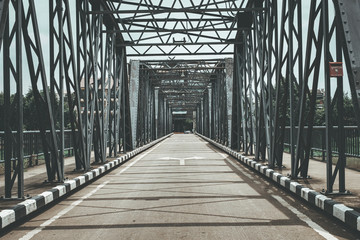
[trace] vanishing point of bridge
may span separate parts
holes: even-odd
[[[0,111],[0,164],[3,168],[0,205],[0,235],[7,239],[103,239],[324,239],[358,239],[360,228],[360,190],[358,172],[346,168],[349,148],[359,148],[360,106],[360,0],[230,0],[173,0],[73,0],[0,0],[0,48],[1,54]],[[28,140],[24,122],[28,113],[24,111],[24,96],[28,88],[32,90],[38,128],[39,144],[43,153],[44,165],[26,169],[29,160],[24,150]],[[316,111],[323,111],[322,162],[311,160],[316,140]],[[346,123],[350,116],[343,99],[350,99],[355,123],[353,141],[348,136]],[[66,144],[65,137],[69,132],[72,140],[73,157],[65,158]]]

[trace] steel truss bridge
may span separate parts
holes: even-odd
[[[34,0],[0,0],[0,44],[3,63],[1,67],[4,96],[5,136],[5,198],[12,198],[16,188],[18,198],[24,198],[23,157],[23,104],[24,84],[31,81],[45,156],[48,181],[64,181],[64,103],[69,105],[77,171],[90,170],[92,150],[95,163],[103,163],[109,157],[134,149],[172,132],[173,111],[184,111],[195,121],[196,131],[222,144],[255,157],[259,161],[266,161],[271,168],[282,167],[285,126],[290,126],[291,178],[307,178],[317,93],[318,88],[325,88],[324,104],[326,128],[327,192],[332,194],[334,182],[339,181],[339,191],[345,193],[345,163],[344,108],[344,84],[349,86],[355,114],[360,126],[359,104],[360,92],[360,1],[356,0],[234,0],[230,1],[212,0],[201,1],[185,0],[164,1],[160,0],[49,0],[47,4]],[[335,138],[339,151],[339,161],[334,169],[332,165],[331,142],[335,135],[333,126],[338,126],[340,134]],[[345,77],[331,78],[330,66],[331,62],[343,62]],[[333,118],[335,111],[340,118]]]

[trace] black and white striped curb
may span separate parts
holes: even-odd
[[[104,165],[75,178],[70,180],[66,180],[64,183],[53,188],[38,195],[26,200],[18,204],[12,208],[3,210],[0,213],[0,230],[20,220],[31,213],[33,213],[46,205],[47,205],[59,198],[68,194],[72,192],[76,189],[88,182],[97,178],[101,175],[124,163],[136,155],[148,149],[163,140],[172,135],[173,134],[169,134],[148,144],[138,148]]]
[[[311,204],[330,214],[336,218],[340,220],[352,228],[360,232],[360,213],[348,207],[343,204],[339,203],[324,195],[309,188],[303,186],[299,183],[291,180],[291,179],[276,172],[272,169],[255,161],[250,159],[235,151],[230,148],[216,142],[198,133],[196,134],[201,137],[210,143],[214,145],[235,158],[239,160],[253,169],[284,187],[288,190],[294,193],[302,198]]]

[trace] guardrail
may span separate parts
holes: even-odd
[[[346,141],[345,148],[345,155],[349,157],[360,157],[360,137],[359,132],[357,126],[344,126],[345,143]],[[310,157],[313,158],[316,152],[320,153],[323,161],[325,161],[325,157],[326,147],[325,143],[326,131],[326,126],[314,126],[312,132],[311,153]],[[338,127],[334,125],[334,135],[331,140],[331,148],[333,153],[336,154],[338,153],[338,149],[335,138],[338,133]],[[286,126],[285,129],[285,133],[284,140],[285,146],[290,146],[290,127]],[[304,130],[304,136],[306,136],[308,129],[306,126]]]
[[[40,131],[24,131],[24,140],[23,144],[24,154],[24,160],[27,160],[28,166],[39,165],[39,159],[44,155],[42,142],[41,140]],[[73,147],[74,143],[71,130],[64,130],[64,156],[69,157],[74,155]],[[5,134],[3,131],[0,131],[0,163],[4,162],[5,157],[4,154],[4,150],[5,146],[4,142]],[[16,159],[15,154],[12,154],[12,159]],[[50,131],[47,131],[47,133],[50,138]],[[60,134],[60,131],[57,131],[57,134]]]

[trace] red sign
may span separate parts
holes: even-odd
[[[343,69],[342,62],[331,62],[329,63],[330,73],[330,77],[342,77],[343,75]]]

